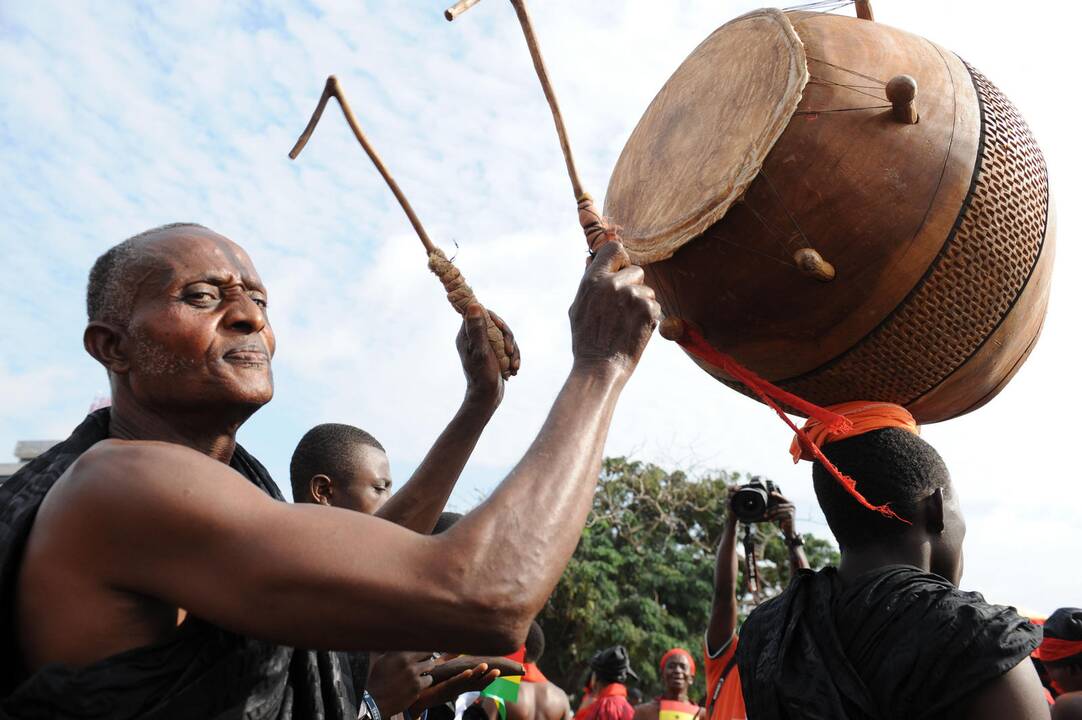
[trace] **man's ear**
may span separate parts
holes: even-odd
[[[84,331],[84,346],[87,352],[106,368],[111,373],[124,374],[130,370],[130,360],[122,346],[124,337],[123,333],[114,325],[98,321],[90,321]]]
[[[323,474],[317,474],[311,478],[309,486],[309,491],[312,498],[316,503],[329,506],[331,504],[330,500],[333,493],[332,483],[329,477]]]
[[[925,499],[924,506],[924,511],[926,527],[929,533],[936,535],[943,533],[945,529],[943,488],[936,488],[934,492]]]

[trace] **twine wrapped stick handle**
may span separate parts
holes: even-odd
[[[466,309],[470,304],[479,302],[462,274],[444,252],[433,243],[405,195],[363,132],[342,92],[336,77],[332,75],[328,79],[318,104],[308,124],[289,154],[290,159],[296,159],[307,143],[320,119],[331,96],[336,99],[355,137],[371,160],[395,196],[421,241],[428,256],[428,266],[441,282],[447,294],[448,301],[459,314],[465,316]],[[486,329],[489,343],[499,363],[501,374],[505,380],[515,373],[502,330],[494,321],[490,313],[485,309]]]

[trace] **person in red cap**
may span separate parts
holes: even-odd
[[[661,677],[664,685],[664,691],[660,697],[639,705],[635,709],[634,720],[702,720],[706,717],[703,709],[698,705],[691,702],[688,694],[696,673],[695,661],[689,652],[683,648],[672,648],[663,655],[660,662]]]
[[[737,659],[748,717],[757,720],[844,720],[961,718],[1028,720],[1048,719],[1048,709],[1033,663],[1025,661],[1040,642],[1040,631],[1010,608],[987,604],[979,593],[959,591],[965,525],[947,468],[938,453],[920,437],[911,414],[891,403],[857,402],[828,408],[839,422],[809,421],[795,446],[798,455],[814,459],[813,478],[816,496],[841,550],[839,567],[800,571],[783,593],[755,608],[743,625]]]
[[[1053,612],[1045,622],[1043,640],[1033,655],[1043,663],[1054,690],[1058,693],[1053,710],[1053,720],[1082,720],[1082,608],[1060,608]]]

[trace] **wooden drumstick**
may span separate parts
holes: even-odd
[[[468,305],[475,303],[480,304],[459,270],[431,240],[417,215],[403,192],[362,130],[341,90],[337,78],[332,75],[327,80],[319,102],[308,124],[289,153],[290,159],[296,159],[306,145],[321,117],[328,101],[332,96],[336,99],[355,137],[388,185],[404,211],[422,243],[428,256],[430,270],[436,275],[443,285],[449,301],[457,312],[464,316]],[[489,343],[499,363],[503,379],[507,379],[516,371],[511,366],[511,360],[502,331],[486,310],[486,327]]]
[[[607,223],[598,210],[591,195],[583,190],[571,149],[565,124],[532,24],[525,0],[510,0],[518,18],[539,80],[553,117],[574,195],[579,209],[579,219],[587,238],[591,251],[595,252],[605,242],[611,239],[618,239],[618,228]],[[447,21],[453,21],[456,17],[477,4],[481,0],[461,0],[444,12]]]
[[[874,12],[873,12],[870,0],[856,0],[855,6],[857,17],[864,20],[874,21]]]

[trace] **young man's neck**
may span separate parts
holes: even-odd
[[[200,409],[199,413],[166,412],[141,406],[122,395],[114,395],[114,404],[111,408],[109,433],[110,437],[118,439],[168,442],[188,447],[224,463],[229,463],[235,449],[235,435],[240,426],[250,413],[243,413],[243,419],[236,416],[242,413],[219,412],[214,409]]]
[[[855,548],[842,548],[841,553],[841,560],[838,567],[838,572],[843,582],[848,583],[865,573],[891,565],[911,565],[928,572],[931,565],[931,550],[927,543],[903,538],[894,543]]]

